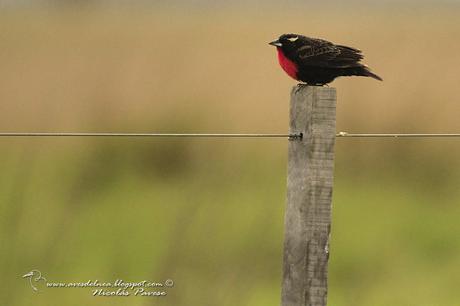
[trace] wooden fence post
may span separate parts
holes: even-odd
[[[291,93],[290,112],[290,133],[303,133],[302,139],[293,139],[289,142],[288,157],[287,201],[285,216],[285,231],[282,294],[282,306],[326,306],[327,300],[327,277],[331,220],[331,204],[333,184],[334,149],[336,133],[335,129],[336,121],[336,92],[334,88],[302,85],[294,88]]]

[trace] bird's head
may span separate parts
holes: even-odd
[[[283,34],[276,40],[269,43],[269,44],[278,48],[281,48],[285,53],[289,53],[289,51],[296,49],[299,45],[301,43],[302,37],[301,35],[293,34]]]

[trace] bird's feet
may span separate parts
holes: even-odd
[[[294,93],[296,93],[301,89],[307,86],[310,86],[306,83],[298,83],[296,86]]]

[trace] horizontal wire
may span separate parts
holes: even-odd
[[[460,137],[460,133],[356,133],[340,132],[335,136],[340,137],[359,137],[366,138],[364,137],[371,138],[437,138]]]
[[[252,133],[123,133],[109,132],[97,133],[67,132],[0,132],[0,137],[190,137],[213,138],[226,138],[224,137],[233,138],[301,138],[303,134],[274,134]]]
[[[244,133],[128,133],[106,132],[97,133],[87,132],[0,132],[0,137],[150,137],[173,138],[186,137],[191,138],[195,137],[200,138],[280,138],[301,139],[303,133],[285,134]],[[460,137],[460,133],[356,133],[340,132],[335,135],[340,138],[345,137],[368,138],[447,138]]]

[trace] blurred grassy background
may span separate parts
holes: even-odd
[[[244,132],[285,132],[287,128],[289,91],[294,82],[279,70],[274,50],[265,43],[285,32],[298,32],[363,49],[369,66],[386,80],[382,83],[362,78],[340,79],[332,84],[338,89],[338,130],[352,132],[460,132],[460,106],[456,91],[460,61],[460,10],[455,6],[444,7],[407,5],[378,7],[356,3],[350,7],[314,6],[287,7],[271,4],[265,7],[183,7],[176,3],[145,8],[104,9],[100,7],[37,9],[5,9],[0,12],[0,131]],[[0,176],[0,279],[3,284],[0,296],[3,305],[126,305],[126,298],[95,298],[85,289],[46,289],[37,296],[20,276],[36,267],[51,281],[124,280],[129,281],[174,279],[176,285],[164,299],[129,297],[129,305],[279,305],[286,165],[286,140],[27,139],[1,139],[0,144],[1,171]],[[329,305],[419,306],[460,305],[459,291],[460,213],[460,143],[456,140],[374,140],[337,139],[337,150],[330,274]]]

